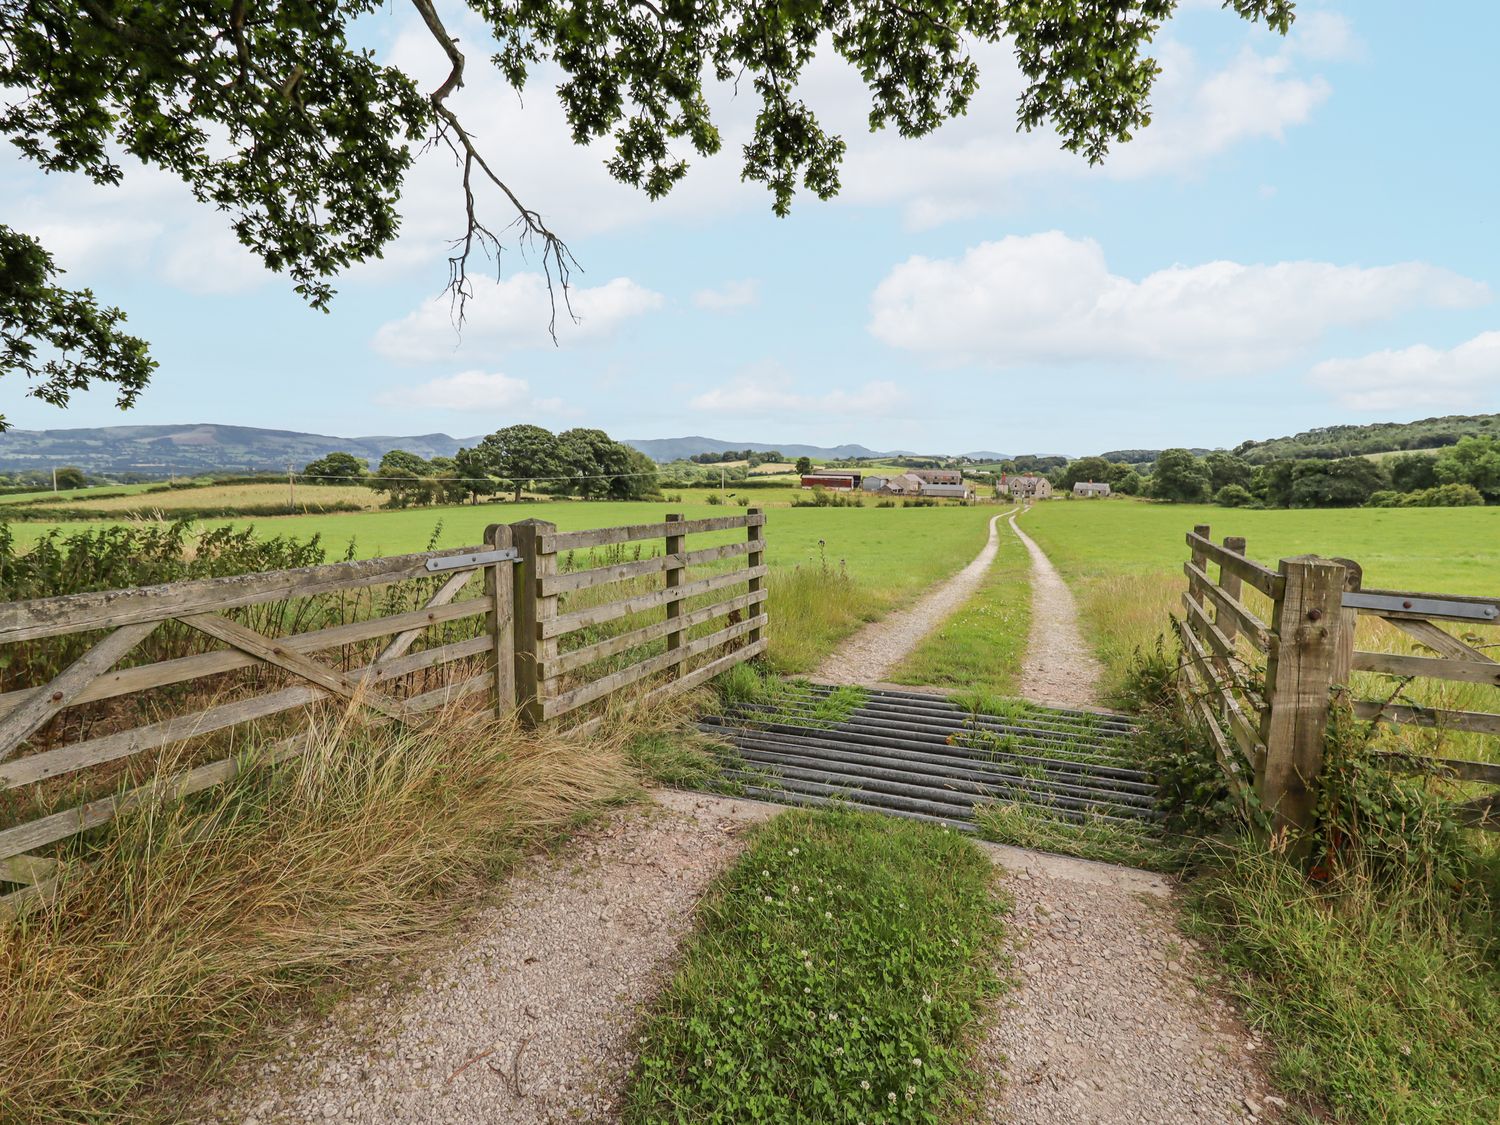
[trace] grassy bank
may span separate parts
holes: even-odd
[[[273,1023],[288,1002],[358,977],[365,965],[443,927],[474,902],[523,850],[554,840],[592,810],[633,792],[640,775],[621,743],[537,735],[453,715],[408,732],[340,723],[314,731],[301,758],[187,800],[162,799],[120,820],[86,855],[73,852],[56,899],[0,933],[0,1120],[35,1122],[171,1118],[159,1090],[164,1079],[190,1084],[215,1060],[254,1040],[251,1029]],[[681,754],[657,756],[681,769]]]
[[[971,1086],[967,1065],[980,1004],[1001,987],[992,965],[1001,935],[994,867],[959,835],[895,819],[858,814],[789,812],[759,827],[748,850],[718,882],[701,908],[700,927],[672,984],[659,1000],[642,1036],[641,1058],[628,1095],[626,1120],[632,1123],[744,1121],[844,1123],[931,1122],[957,1115]]]
[[[929,636],[899,666],[891,677],[895,683],[971,689],[1003,696],[1016,694],[1029,634],[1031,612],[1030,557],[1005,520],[999,522],[998,553],[978,592]]]
[[[1193,928],[1229,967],[1235,991],[1253,1023],[1264,1031],[1275,1049],[1275,1080],[1283,1092],[1325,1105],[1338,1121],[1444,1125],[1485,1125],[1500,1120],[1500,1040],[1500,967],[1493,913],[1467,907],[1425,885],[1420,871],[1403,883],[1385,886],[1355,868],[1322,883],[1311,883],[1298,867],[1253,845],[1222,852],[1217,865],[1188,886]]]

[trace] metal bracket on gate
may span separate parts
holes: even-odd
[[[1493,622],[1500,618],[1500,607],[1493,603],[1462,601],[1397,594],[1349,591],[1342,594],[1343,607],[1381,612],[1431,616],[1453,619]]]
[[[499,562],[517,560],[520,553],[515,549],[499,549],[494,550],[433,558],[426,561],[425,569],[430,572],[438,572],[472,568]]]

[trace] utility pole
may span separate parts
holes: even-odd
[[[53,466],[51,471],[52,475],[52,490],[55,494],[58,490],[57,473],[57,466]]]
[[[294,477],[292,464],[288,464],[287,469],[289,492],[289,514],[296,514]]]

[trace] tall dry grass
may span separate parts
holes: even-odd
[[[351,714],[310,729],[302,756],[196,797],[178,800],[168,790],[78,847],[52,903],[35,908],[0,936],[0,1121],[129,1120],[171,1115],[158,1098],[163,1079],[188,1080],[247,1039],[247,1030],[274,1018],[285,999],[359,974],[362,966],[446,925],[523,851],[555,838],[587,814],[632,792],[639,780],[622,734],[592,740],[530,732],[454,712],[415,729],[366,725]]]

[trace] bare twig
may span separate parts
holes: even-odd
[[[550,309],[549,332],[556,342],[557,299],[559,286],[565,310],[575,320],[569,290],[571,271],[578,264],[566,244],[549,228],[538,212],[525,206],[510,187],[495,173],[446,99],[463,84],[465,59],[455,38],[449,34],[431,0],[411,0],[429,30],[450,61],[450,70],[444,81],[428,96],[437,120],[432,145],[440,142],[448,147],[461,167],[466,224],[464,234],[452,242],[456,252],[450,255],[447,291],[451,296],[457,326],[463,326],[467,301],[473,294],[468,278],[468,261],[476,248],[495,258],[498,267],[502,246],[499,238],[478,216],[474,188],[476,172],[504,194],[517,213],[507,228],[517,228],[521,245],[541,244],[541,261],[547,284]]]

